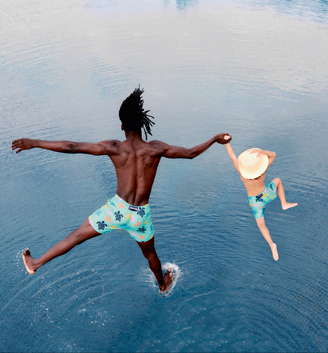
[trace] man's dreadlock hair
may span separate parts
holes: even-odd
[[[119,117],[125,130],[128,131],[141,131],[141,127],[143,129],[147,140],[147,133],[152,135],[151,130],[151,126],[155,124],[150,118],[154,119],[154,117],[147,114],[150,110],[144,111],[143,106],[144,101],[141,96],[145,89],[140,89],[140,85],[139,87],[135,89],[131,95],[124,100],[120,108],[119,113]]]

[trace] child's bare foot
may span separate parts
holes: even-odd
[[[285,210],[289,209],[290,208],[294,207],[298,205],[298,203],[287,203],[286,201],[286,203],[282,205],[282,209]]]
[[[277,247],[275,243],[272,243],[271,248],[273,257],[276,262],[279,258],[277,250]]]
[[[22,255],[22,259],[23,257],[24,264],[28,273],[30,274],[34,274],[36,270],[35,266],[33,266],[33,262],[34,260],[30,253],[29,249],[26,249]]]
[[[173,270],[171,269],[167,269],[164,275],[164,280],[165,284],[160,290],[161,293],[165,293],[168,289],[172,282],[174,275]]]

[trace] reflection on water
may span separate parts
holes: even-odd
[[[303,0],[260,0],[231,0],[233,1],[225,0],[162,0],[165,6],[165,7],[172,6],[175,2],[177,10],[186,10],[196,5],[201,5],[203,8],[209,5],[222,6],[236,6],[245,8],[246,7],[259,10],[273,10],[280,14],[308,21],[316,21],[322,23],[328,23],[328,1],[324,0],[311,1]]]
[[[160,0],[145,1],[113,0],[54,2],[16,0],[2,5],[0,16],[0,70],[1,160],[0,265],[7,273],[0,279],[0,343],[4,351],[326,351],[328,335],[327,236],[327,148],[328,30],[324,24],[327,2],[275,1],[227,1],[205,0],[192,1]],[[110,138],[124,139],[118,117],[118,109],[122,101],[140,83],[145,89],[145,106],[156,118],[152,138],[188,147],[209,139],[214,133],[225,131],[232,133],[235,154],[255,146],[274,150],[278,156],[267,174],[268,180],[278,176],[283,180],[287,198],[299,203],[299,207],[283,212],[277,201],[268,206],[266,222],[278,247],[280,258],[276,264],[272,259],[270,249],[259,233],[247,203],[246,194],[223,146],[215,145],[195,160],[163,160],[160,165],[151,200],[158,253],[163,262],[175,268],[177,282],[170,296],[161,298],[138,247],[125,232],[119,231],[93,239],[43,267],[32,277],[25,273],[20,254],[27,245],[37,257],[77,227],[115,192],[115,170],[106,157],[58,154],[40,150],[25,151],[17,155],[9,153],[11,139],[24,136],[51,140],[60,139],[96,141]]]
[[[315,21],[326,23],[328,22],[328,2],[324,0],[314,1],[298,0],[294,1],[284,0],[269,0],[255,1],[249,0],[241,2],[238,0],[235,1],[242,5],[247,4],[253,8],[266,9],[272,9],[276,11],[281,14],[287,15],[292,17],[296,17],[304,20]]]
[[[176,0],[176,5],[178,10],[184,10],[191,6],[196,6],[194,5],[198,4],[198,0]]]
[[[87,0],[85,6],[101,16],[105,14],[126,13],[138,13],[150,11],[159,11],[163,5],[166,10],[171,8],[180,11],[196,9],[200,7],[204,9],[208,7],[213,8],[213,6],[217,8],[222,7],[234,7],[249,8],[259,10],[272,10],[280,14],[308,21],[314,21],[322,23],[328,23],[328,2],[325,0],[310,1],[302,0],[251,0],[167,0],[156,0],[140,2],[132,2],[128,0],[113,1],[103,0]]]

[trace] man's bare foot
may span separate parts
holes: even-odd
[[[33,267],[32,263],[34,259],[33,258],[30,253],[29,249],[26,249],[22,255],[22,259],[23,257],[24,264],[28,273],[30,274],[34,274],[36,270],[37,269]]]
[[[285,210],[289,209],[290,208],[294,207],[298,205],[298,203],[288,203],[286,202],[283,206],[282,204],[282,209]]]
[[[165,293],[168,289],[172,282],[174,275],[173,270],[171,269],[167,269],[164,275],[164,280],[165,284],[160,290],[161,293]]]
[[[271,248],[273,257],[276,262],[279,258],[277,250],[277,247],[275,243],[272,243]]]

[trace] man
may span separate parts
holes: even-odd
[[[37,259],[33,258],[27,248],[22,255],[26,269],[30,274],[34,274],[36,270],[47,262],[58,256],[65,254],[75,246],[89,239],[117,228],[126,229],[130,235],[137,243],[141,249],[143,254],[147,259],[150,267],[156,278],[161,292],[166,292],[173,279],[173,271],[169,268],[163,276],[161,264],[154,247],[154,236],[151,215],[148,202],[158,166],[162,157],[171,158],[186,158],[193,159],[205,151],[215,142],[226,144],[231,138],[229,134],[218,134],[208,141],[189,149],[169,145],[160,141],[153,141],[147,142],[142,139],[142,128],[147,140],[147,133],[151,134],[151,126],[155,123],[149,118],[153,118],[143,108],[142,91],[138,87],[122,104],[119,111],[119,117],[122,123],[121,127],[127,139],[121,142],[117,140],[109,140],[95,143],[64,141],[53,141],[35,140],[23,138],[12,142],[12,149],[16,153],[36,147],[62,153],[82,153],[94,155],[107,155],[114,165],[117,177],[117,184],[116,195],[102,207],[91,215],[81,226],[51,248],[47,252]]]

